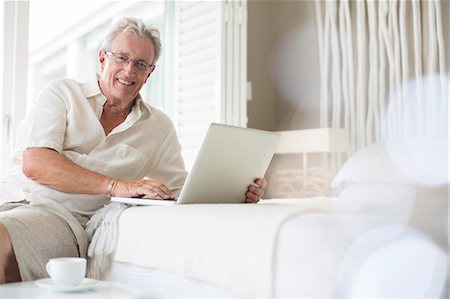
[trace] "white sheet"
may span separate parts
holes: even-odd
[[[426,245],[435,261],[442,262],[431,271],[422,264],[413,262],[410,270],[403,264],[408,261],[403,252],[414,252],[409,248],[400,247],[403,251],[385,256],[387,258],[394,256],[394,260],[402,262],[404,267],[390,268],[392,263],[382,264],[380,276],[390,278],[389,282],[381,281],[375,294],[386,297],[394,291],[389,285],[395,285],[395,295],[399,298],[411,297],[411,293],[417,297],[431,298],[432,293],[435,298],[447,298],[447,289],[441,290],[446,273],[447,227],[447,201],[418,202],[409,200],[381,200],[375,201],[359,200],[319,199],[296,199],[296,203],[309,212],[299,214],[284,222],[278,233],[273,262],[273,298],[323,297],[337,298],[354,294],[370,296],[376,291],[365,285],[374,279],[359,279],[363,273],[373,273],[377,271],[361,271],[364,260],[375,256],[378,249],[401,244],[387,242],[391,240],[402,240],[411,241],[410,235],[420,238],[412,239],[416,245]],[[140,286],[147,287],[149,297],[155,295],[160,298],[179,297],[228,297],[232,294],[238,297],[249,297],[244,294],[228,289],[223,285],[203,282],[199,279],[177,275],[173,272],[146,266],[144,261],[130,257],[136,256],[136,251],[129,248],[129,252],[123,254],[134,260],[132,268],[117,267],[117,261],[109,275],[115,280],[132,282],[141,281]],[[144,239],[141,234],[127,233],[127,239],[140,251],[147,251],[140,239],[152,240],[152,234],[148,233]],[[165,247],[171,242],[169,236],[163,244],[159,243],[154,245]],[[418,262],[431,256],[418,256],[413,259]],[[406,282],[413,282],[414,288],[404,286],[406,276]],[[431,277],[437,282],[432,286],[427,279]],[[361,294],[361,290],[356,287],[361,285],[367,294]],[[407,276],[411,273],[421,274],[413,277]],[[159,283],[149,283],[155,280]]]
[[[307,207],[297,205],[272,203],[255,205],[245,204],[217,204],[183,205],[168,207],[153,206],[149,207],[132,207],[123,212],[119,221],[119,239],[114,260],[150,267],[158,268],[182,275],[199,279],[228,289],[235,294],[252,297],[271,297],[273,290],[272,275],[274,247],[279,226],[288,218],[305,211]]]

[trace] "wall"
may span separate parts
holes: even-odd
[[[248,79],[252,84],[253,97],[248,103],[248,127],[272,130],[279,130],[313,128],[319,126],[319,77],[318,44],[316,30],[314,1],[267,1],[249,0],[248,5]]]
[[[270,75],[271,53],[272,53],[273,35],[274,28],[273,23],[273,14],[272,12],[274,4],[272,1],[248,1],[248,46],[247,50],[248,72],[248,80],[252,85],[252,91],[251,100],[248,101],[248,127],[270,130],[277,130],[277,95]]]

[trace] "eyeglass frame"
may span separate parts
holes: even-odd
[[[154,64],[149,64],[143,60],[141,59],[138,60],[132,59],[126,55],[121,53],[113,52],[105,50],[104,49],[104,53],[115,58],[114,62],[118,64],[125,65],[131,63],[129,62],[133,62],[133,66],[137,69],[143,71],[150,71],[150,72],[154,69],[156,65]],[[144,69],[141,69],[141,68],[137,66],[137,63],[143,63],[147,65],[148,66]],[[126,61],[121,62],[115,60],[121,58],[119,57],[126,58]]]

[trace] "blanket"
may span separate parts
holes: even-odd
[[[254,205],[248,204],[216,204],[182,205],[169,207],[157,206],[133,207],[125,210],[119,220],[119,238],[114,261],[129,263],[145,267],[160,269],[213,284],[229,291],[237,296],[267,298],[273,297],[273,280],[274,260],[278,230],[282,223],[305,211],[315,211],[311,207],[289,204],[263,204]]]
[[[129,205],[116,202],[112,202],[96,212],[88,222],[85,230],[88,240],[90,243],[87,251],[88,265],[87,276],[96,279],[101,279],[103,273],[110,265],[117,246],[117,241],[118,219],[121,214]]]

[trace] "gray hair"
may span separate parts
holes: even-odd
[[[128,32],[132,32],[138,37],[145,37],[149,39],[153,42],[154,48],[154,59],[152,63],[154,65],[159,58],[161,54],[161,46],[160,33],[158,29],[150,25],[145,24],[142,19],[130,17],[124,17],[117,22],[113,26],[105,38],[102,45],[102,50],[109,50],[110,44],[119,33]]]

